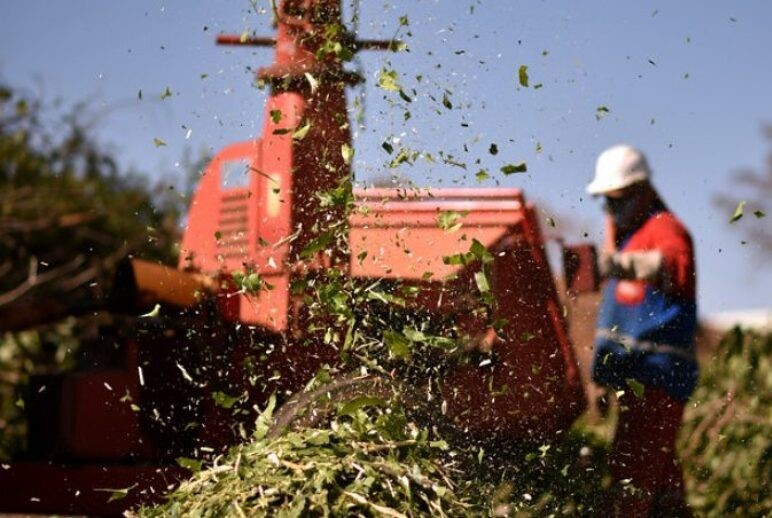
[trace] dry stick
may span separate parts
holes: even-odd
[[[693,453],[700,443],[699,439],[703,434],[710,424],[714,422],[719,416],[725,404],[724,399],[716,399],[706,405],[704,404],[700,406],[700,414],[703,418],[690,435],[687,443],[690,447],[684,450],[682,454],[687,455]]]
[[[33,288],[48,282],[58,277],[75,270],[82,265],[85,259],[83,255],[78,255],[69,263],[63,266],[49,270],[42,274],[37,274],[37,259],[34,255],[30,257],[29,272],[26,280],[21,283],[11,290],[0,295],[0,306],[6,305],[20,298]]]
[[[57,216],[46,217],[33,220],[27,220],[9,217],[0,219],[0,227],[6,232],[21,232],[28,233],[37,231],[50,229],[53,227],[64,228],[81,225],[97,218],[94,215],[85,213],[73,213]]]
[[[715,439],[718,431],[734,417],[734,383],[727,393],[726,398],[727,403],[719,418],[707,432],[707,434],[711,439]]]
[[[129,248],[127,245],[122,245],[119,249],[102,260],[72,278],[64,280],[60,283],[60,287],[65,291],[71,291],[81,286],[87,282],[95,278],[101,273],[114,267],[116,263],[127,255]]]

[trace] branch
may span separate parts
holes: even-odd
[[[28,275],[26,280],[11,290],[0,295],[0,307],[6,305],[19,299],[35,287],[39,286],[75,270],[81,266],[85,259],[83,255],[79,255],[71,261],[63,266],[46,271],[46,272],[39,275],[37,269],[38,261],[35,256],[30,256]]]
[[[103,258],[101,261],[93,263],[90,267],[71,278],[63,280],[59,285],[60,289],[64,291],[70,291],[77,288],[98,276],[106,270],[113,269],[118,262],[128,254],[129,246],[124,244],[111,254]]]
[[[0,219],[0,227],[7,231],[12,231],[29,232],[48,229],[53,226],[60,228],[65,228],[84,224],[94,220],[96,216],[86,213],[73,213],[58,216],[41,218],[34,220],[26,220],[14,218],[6,218]]]

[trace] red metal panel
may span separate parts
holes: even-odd
[[[427,309],[454,315],[459,328],[471,336],[485,334],[491,321],[472,317],[472,311],[481,301],[472,275],[480,266],[445,265],[442,257],[467,252],[474,238],[486,246],[494,258],[490,266],[491,287],[496,303],[493,318],[507,321],[494,348],[495,361],[489,365],[461,367],[449,375],[444,384],[443,394],[448,404],[448,411],[460,428],[479,435],[494,435],[513,439],[548,438],[568,427],[583,408],[583,399],[572,348],[568,340],[551,272],[545,256],[542,238],[531,207],[525,205],[520,190],[506,190],[439,189],[428,192],[386,190],[357,192],[359,210],[351,218],[352,276],[412,279],[429,293],[420,299]],[[457,220],[463,225],[452,233],[438,227],[437,218],[441,212],[450,210],[465,214]],[[427,272],[433,273],[432,282],[421,282]],[[364,251],[368,257],[357,260]],[[439,282],[453,274],[450,281]]]
[[[76,373],[66,376],[63,381],[62,404],[62,452],[65,456],[82,460],[99,460],[116,461],[132,457],[148,457],[151,453],[150,445],[146,443],[141,433],[139,415],[130,405],[138,401],[139,386],[136,372],[114,370],[110,371]]]
[[[226,147],[215,157],[206,169],[191,202],[186,229],[181,246],[180,268],[192,267],[207,274],[216,274],[221,271],[241,270],[254,254],[257,238],[257,207],[253,199],[253,191],[257,190],[259,175],[253,171],[245,172],[248,177],[247,187],[223,188],[223,168],[230,162],[243,161],[253,167],[260,161],[262,144],[259,139],[239,143]]]
[[[356,190],[357,208],[350,217],[351,272],[353,276],[411,279],[423,279],[430,272],[433,280],[440,280],[461,270],[462,266],[444,264],[443,258],[468,251],[474,238],[489,247],[513,231],[523,218],[522,196],[519,190],[480,190],[479,197],[474,189],[442,189],[427,191],[401,191],[393,189]],[[453,233],[439,228],[437,220],[440,213],[452,211],[462,214],[457,221],[463,226]]]

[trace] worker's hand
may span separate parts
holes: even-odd
[[[656,250],[648,250],[644,251],[622,252],[611,253],[601,252],[598,262],[599,275],[606,278],[611,277],[629,280],[642,280],[650,282],[658,282],[662,280],[663,274],[663,256],[661,252]]]

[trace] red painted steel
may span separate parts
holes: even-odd
[[[283,0],[278,7],[278,30],[274,63],[258,71],[258,78],[270,86],[261,138],[226,146],[208,165],[192,199],[178,269],[211,276],[216,294],[202,297],[201,302],[173,318],[143,321],[122,371],[81,374],[55,379],[67,402],[58,406],[55,397],[40,398],[40,430],[49,422],[60,439],[36,438],[40,457],[65,461],[99,461],[102,465],[58,466],[15,464],[0,473],[0,488],[14,488],[12,497],[0,496],[1,511],[87,513],[111,512],[156,495],[132,490],[129,498],[104,506],[83,496],[88,487],[157,488],[162,477],[155,467],[124,464],[142,459],[164,466],[204,445],[219,450],[238,439],[238,421],[213,403],[213,391],[250,394],[249,405],[262,406],[271,392],[285,397],[304,386],[321,364],[336,362],[337,352],[306,329],[302,296],[289,293],[292,281],[333,268],[353,278],[393,280],[422,288],[415,307],[452,318],[464,335],[488,339],[494,349],[490,363],[458,367],[443,381],[442,398],[459,428],[479,437],[499,437],[506,440],[549,439],[568,427],[584,406],[575,360],[534,212],[518,189],[356,190],[355,209],[346,222],[343,208],[319,204],[319,194],[349,184],[351,171],[340,150],[351,143],[343,89],[360,78],[343,70],[340,60],[318,51],[324,42],[319,25],[340,21],[340,0]],[[480,301],[474,275],[480,264],[452,265],[443,258],[468,251],[474,239],[483,244],[494,258],[489,266],[494,311],[489,319],[474,316]],[[308,245],[336,227],[348,228],[349,255],[341,247],[323,251],[308,259],[300,254]],[[252,295],[238,292],[230,272],[257,272],[270,287]],[[447,211],[459,212],[461,227],[452,232],[438,228],[437,215]],[[220,35],[217,40],[225,44],[267,45],[273,40]],[[392,49],[395,42],[357,42],[347,36],[343,39],[354,49]],[[124,390],[143,408],[137,416],[120,396]],[[506,319],[496,341],[490,320]],[[255,416],[247,411],[240,419],[248,421]],[[258,355],[259,366],[249,360]]]
[[[496,436],[512,440],[549,439],[561,430],[565,430],[584,408],[583,394],[575,360],[533,209],[526,204],[519,190],[434,189],[425,191],[357,191],[358,207],[351,219],[352,276],[412,280],[426,292],[420,299],[425,309],[450,315],[469,336],[482,335],[489,331],[491,320],[508,320],[493,347],[496,362],[489,365],[460,367],[445,380],[443,393],[449,413],[461,428],[482,437]],[[474,308],[480,305],[480,296],[472,276],[479,267],[446,264],[445,257],[468,251],[473,239],[483,243],[493,256],[491,268],[491,289],[496,302],[495,311],[490,320],[478,319],[470,316]],[[437,216],[446,211],[457,211],[462,226],[453,233],[438,227]]]

